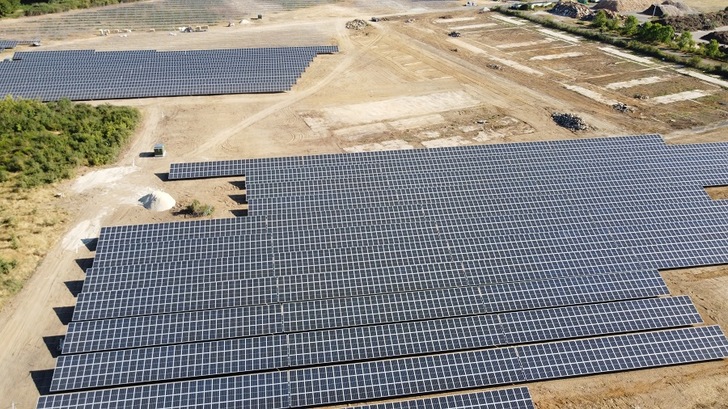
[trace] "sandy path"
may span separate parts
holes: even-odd
[[[258,112],[252,115],[235,125],[217,134],[210,138],[196,149],[189,153],[188,157],[192,158],[199,157],[202,152],[206,152],[226,142],[229,138],[233,137],[250,126],[316,93],[328,85],[353,65],[355,61],[378,41],[383,36],[381,34],[370,44],[354,51],[348,51],[344,59],[326,76],[309,88],[301,91],[296,91],[284,95],[285,99]],[[348,36],[344,30],[340,30],[340,50],[343,51],[351,49],[351,42]],[[336,21],[337,27],[343,26],[346,20]]]

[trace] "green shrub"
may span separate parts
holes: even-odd
[[[17,262],[14,260],[6,260],[0,257],[0,275],[5,275],[9,274],[9,272],[17,266]]]
[[[95,107],[83,104],[76,104],[66,100],[56,102],[44,103],[34,100],[15,99],[8,97],[0,101],[0,180],[14,180],[16,187],[29,188],[71,177],[76,167],[102,165],[112,162],[135,129],[140,117],[139,112],[133,108],[102,105]]]
[[[213,214],[215,210],[213,206],[207,204],[203,204],[196,199],[191,202],[191,204],[187,206],[186,211],[194,217],[198,217],[209,216]]]

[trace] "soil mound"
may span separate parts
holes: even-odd
[[[641,13],[647,15],[660,17],[667,16],[684,16],[685,12],[672,5],[667,5],[661,4],[663,5],[653,5]]]
[[[597,10],[601,9],[614,11],[615,12],[629,12],[642,11],[652,5],[656,0],[602,0],[594,6],[594,9]]]
[[[709,33],[702,37],[701,38],[701,39],[709,41],[713,39],[715,39],[718,43],[726,45],[728,45],[728,31],[719,31],[717,32],[713,32]]]
[[[140,198],[139,201],[146,209],[159,212],[169,210],[173,208],[176,203],[174,199],[168,194],[164,192],[160,191],[155,191]]]
[[[676,32],[707,30],[712,30],[718,27],[728,25],[728,9],[714,13],[696,14],[692,14],[681,16],[669,16],[662,18],[659,22],[662,24],[667,24],[672,26]]]
[[[361,30],[367,27],[368,23],[365,21],[360,19],[356,19],[346,23],[346,28],[349,29],[357,30]]]
[[[679,1],[673,0],[667,0],[659,4],[653,4],[643,12],[643,14],[660,17],[667,16],[683,16],[688,14],[692,14],[696,13],[694,10],[685,4]]]

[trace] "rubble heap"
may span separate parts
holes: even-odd
[[[623,103],[619,102],[616,103],[611,106],[615,110],[623,113],[634,112],[634,108],[631,107]]]
[[[553,113],[551,116],[555,123],[565,128],[575,131],[588,130],[588,125],[578,115],[566,113]]]
[[[593,12],[588,6],[572,1],[569,0],[565,1],[559,1],[549,12],[556,15],[563,16],[573,18],[581,20],[587,18],[593,14]]]
[[[356,19],[346,23],[346,28],[349,29],[357,30],[361,30],[367,27],[368,23],[365,21],[360,19]]]

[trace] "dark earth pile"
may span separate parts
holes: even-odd
[[[582,118],[574,114],[564,113],[553,113],[551,116],[555,123],[565,128],[575,131],[585,130],[588,129],[588,125],[584,122]]]
[[[725,10],[712,13],[696,14],[681,16],[668,16],[658,21],[662,24],[667,24],[672,26],[676,32],[706,30],[711,30],[717,27],[728,25],[728,10]]]

